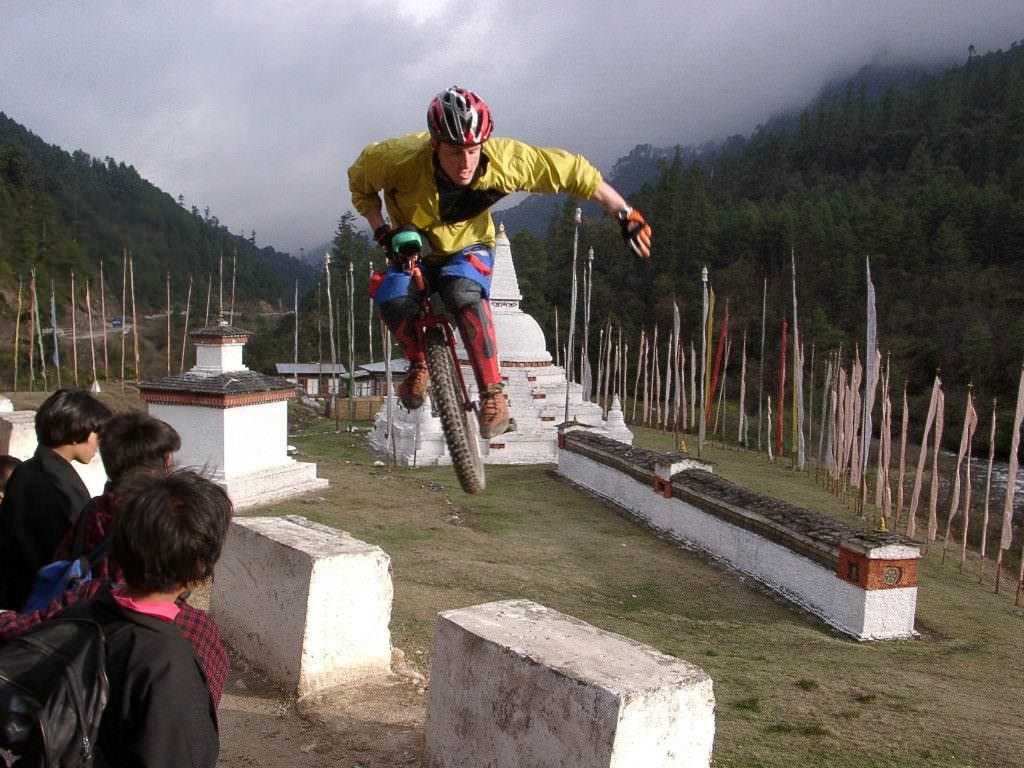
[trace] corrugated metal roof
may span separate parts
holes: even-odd
[[[409,367],[409,361],[404,358],[398,358],[390,360],[390,367],[393,374],[403,374],[407,372]],[[385,361],[367,363],[359,366],[360,369],[369,373],[383,375],[385,372]]]
[[[326,375],[332,375],[336,374],[346,376],[348,375],[347,369],[342,364],[320,363],[276,363],[275,367],[278,373],[282,375],[292,375],[296,374],[315,375],[321,374]]]

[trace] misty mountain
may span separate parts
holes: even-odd
[[[322,269],[325,254],[331,251],[333,244],[329,240],[312,247],[307,247],[300,249],[300,252],[292,255],[302,263],[316,270]]]
[[[877,61],[864,66],[851,76],[832,80],[801,109],[782,111],[770,117],[755,130],[773,134],[796,130],[802,114],[823,104],[835,104],[854,97],[864,99],[865,104],[877,103],[886,93],[911,88],[942,69],[938,64],[928,65]],[[674,147],[657,147],[647,144],[635,146],[628,154],[620,158],[606,175],[609,182],[627,198],[658,179],[666,163],[679,151],[684,167],[699,159],[707,164],[721,154],[738,154],[749,140],[738,134],[724,139],[706,142],[700,145],[678,145]],[[496,222],[501,221],[510,235],[526,229],[537,237],[545,237],[553,215],[565,204],[566,196],[532,195],[518,205],[494,214]],[[603,215],[599,207],[589,202],[582,202],[584,216],[595,217]]]
[[[765,121],[751,135],[688,155],[683,149],[660,162],[659,175],[630,197],[655,230],[651,259],[640,264],[626,254],[613,221],[585,219],[578,236],[584,255],[593,247],[592,314],[637,344],[641,328],[665,340],[678,305],[684,334],[700,348],[703,267],[717,296],[714,329],[720,338],[727,303],[734,365],[746,333],[748,367],[764,365],[764,381],[779,381],[782,322],[787,319],[792,339],[794,293],[798,294],[800,335],[808,365],[820,384],[826,359],[849,368],[858,345],[863,363],[869,263],[877,310],[877,336],[895,399],[905,384],[913,413],[923,414],[936,372],[941,371],[948,413],[962,413],[969,383],[978,403],[1014,403],[1024,345],[1024,272],[1019,265],[1024,246],[1024,45],[1015,42],[1009,49],[973,56],[965,63],[928,74],[899,73],[906,87],[872,86],[874,72],[865,69],[860,81],[836,82],[803,109]],[[525,307],[553,335],[557,310],[565,327],[575,237],[570,209],[558,208],[542,240],[524,229],[512,237]],[[1004,451],[1011,431],[1003,408],[998,439]],[[751,351],[763,324],[766,329],[765,355]],[[737,396],[735,366],[730,369],[729,397]],[[945,432],[954,446],[960,430]]]

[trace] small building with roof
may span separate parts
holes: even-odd
[[[337,389],[342,397],[347,397],[350,380],[347,368],[341,364],[311,362],[307,363],[276,363],[275,368],[278,375],[288,381],[292,382],[307,395],[313,397],[329,397]],[[408,371],[408,361],[403,358],[396,358],[389,361],[371,362],[356,366],[353,377],[355,397],[382,397],[387,395],[387,368],[389,364],[393,387],[401,382]]]
[[[254,506],[327,486],[327,481],[316,477],[316,464],[298,462],[287,456],[287,401],[295,395],[295,387],[285,380],[249,370],[243,363],[243,350],[251,333],[223,323],[194,331],[190,335],[196,347],[196,365],[188,371],[140,384],[140,394],[150,414],[171,424],[181,435],[182,447],[175,458],[177,464],[205,470],[211,478],[225,487],[236,507]]]
[[[295,384],[307,395],[313,397],[329,397],[337,392],[341,397],[347,397],[350,380],[348,369],[341,363],[305,362],[303,363],[275,363],[275,370],[280,377]],[[356,396],[361,396],[361,380],[366,379],[368,374],[357,369],[354,373]]]

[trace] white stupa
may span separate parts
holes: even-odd
[[[203,469],[228,492],[236,508],[257,506],[326,487],[327,481],[316,476],[316,464],[295,461],[287,455],[287,400],[294,396],[294,386],[287,381],[252,371],[243,364],[243,349],[251,334],[222,322],[218,325],[194,331],[190,334],[196,349],[196,365],[189,371],[140,384],[140,394],[150,413],[174,426],[181,436],[182,447],[175,457],[175,464]]]
[[[509,241],[501,225],[496,239],[494,273],[491,289],[491,305],[496,328],[500,364],[511,415],[517,426],[516,430],[484,442],[482,446],[486,464],[556,463],[557,459],[557,425],[566,420],[566,396],[568,388],[568,420],[585,424],[614,439],[631,444],[634,437],[625,424],[621,409],[616,399],[605,422],[600,405],[583,400],[581,385],[567,382],[564,368],[553,363],[540,324],[520,308],[521,296]],[[450,464],[438,418],[431,416],[429,402],[415,412],[406,411],[393,394],[377,414],[369,440],[373,448],[383,454],[392,449],[397,463],[405,465]],[[459,352],[463,375],[476,398],[475,381],[464,350],[460,344]],[[389,408],[393,427],[389,440],[388,427]]]

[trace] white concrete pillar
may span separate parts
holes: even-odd
[[[425,768],[568,766],[579,768],[705,768],[710,764],[714,732],[714,699],[711,678],[699,668],[630,639],[600,629],[528,600],[509,600],[440,613],[436,630],[425,730]]]
[[[390,673],[391,650],[389,628],[393,594],[389,556],[380,548],[355,539],[347,533],[296,516],[237,518],[233,520],[221,560],[216,567],[210,609],[227,643],[290,691],[302,696],[367,676]]]
[[[22,460],[30,459],[37,447],[37,441],[34,423],[35,411],[24,410],[22,411],[2,411],[0,418],[0,454],[7,454]]]

